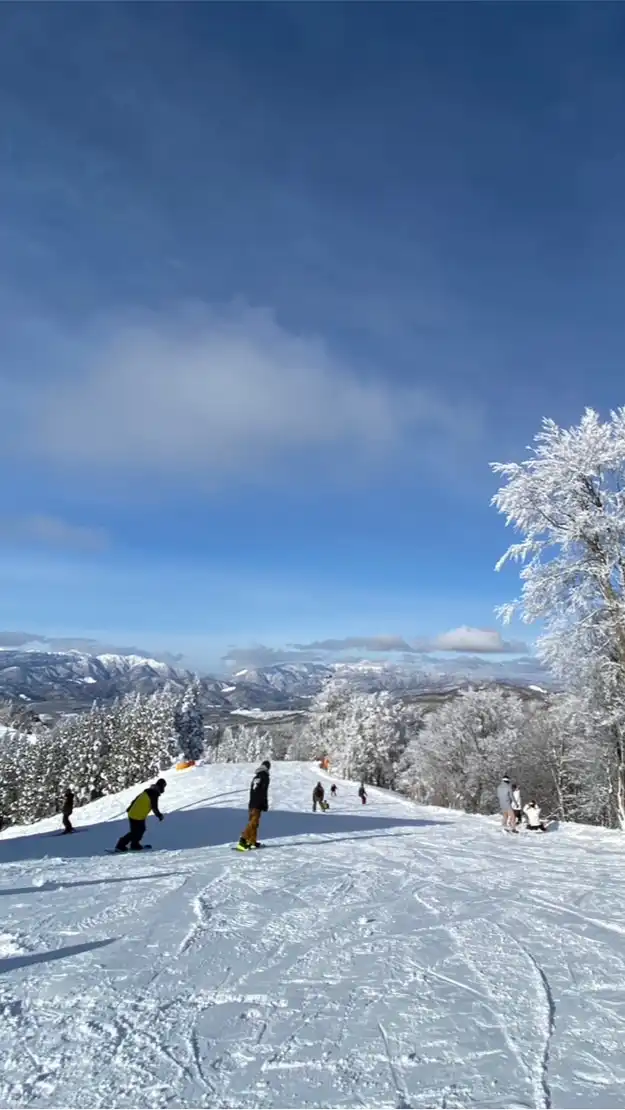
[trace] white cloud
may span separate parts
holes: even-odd
[[[62,549],[89,551],[100,551],[108,545],[108,536],[104,529],[74,524],[53,516],[35,514],[22,517],[0,519],[0,539],[13,544],[33,546],[44,546]]]
[[[430,644],[430,650],[483,653],[527,652],[527,644],[521,642],[505,641],[497,629],[480,629],[462,626],[439,635]]]
[[[111,469],[132,466],[143,471],[216,477],[262,470],[269,465],[299,459],[329,463],[335,473],[355,472],[362,462],[381,463],[408,450],[432,466],[434,459],[464,451],[480,437],[481,417],[460,402],[449,402],[423,385],[400,386],[381,376],[365,379],[334,359],[321,340],[289,334],[265,311],[239,307],[220,314],[203,308],[182,311],[166,320],[153,316],[112,329],[81,357],[79,371],[38,385],[37,392],[20,398],[22,430],[29,429],[28,449],[46,460]]]

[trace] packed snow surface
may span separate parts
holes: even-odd
[[[262,822],[266,850],[242,855],[231,850],[244,824],[251,766],[210,766],[168,776],[162,825],[150,818],[147,838],[158,851],[112,856],[104,854],[125,827],[124,811],[137,789],[92,804],[76,814],[77,835],[53,838],[56,820],[0,835],[0,1050],[0,1104],[4,1107],[413,1107],[604,1108],[625,1106],[625,886],[621,835],[570,826],[544,836],[504,834],[495,820],[421,808],[381,791],[371,790],[366,808],[356,796],[357,784],[341,783],[329,814],[311,813],[311,790],[321,772],[303,764],[281,764],[272,769],[271,809]]]

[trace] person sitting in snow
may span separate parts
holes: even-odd
[[[326,810],[329,806],[325,802],[325,792],[321,782],[318,782],[315,787],[312,794],[312,806],[313,812],[316,812],[318,804],[322,811]]]
[[[526,827],[528,831],[547,832],[547,825],[540,818],[540,809],[535,801],[531,801],[524,807],[524,811],[526,818]]]
[[[367,796],[365,788],[364,783],[361,782],[358,792],[358,795],[361,800],[362,804],[365,805],[367,801]]]
[[[262,813],[268,811],[268,793],[270,782],[270,773],[271,764],[269,760],[265,760],[257,769],[251,784],[248,804],[249,816],[248,823],[239,840],[237,848],[242,851],[252,850],[262,847],[257,838],[259,825]]]
[[[128,833],[120,838],[116,844],[115,851],[124,852],[128,850],[128,845],[133,850],[142,850],[141,841],[145,833],[147,818],[151,812],[162,822],[164,816],[160,811],[158,802],[166,787],[166,780],[160,778],[154,785],[149,787],[138,795],[127,809],[130,828]]]
[[[523,814],[523,810],[520,789],[516,783],[513,783],[511,787],[512,793],[512,803],[513,811],[517,825],[521,824]]]
[[[74,806],[74,795],[70,788],[68,789],[65,794],[62,810],[62,821],[65,835],[74,832],[70,819]]]

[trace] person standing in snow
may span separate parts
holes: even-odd
[[[257,839],[259,825],[262,813],[268,811],[268,793],[270,782],[270,773],[271,764],[269,760],[265,760],[257,769],[251,784],[248,804],[249,818],[248,823],[240,838],[237,846],[238,850],[245,851],[256,849],[262,846]]]
[[[358,792],[358,796],[359,796],[363,805],[365,805],[367,801],[367,796],[365,788],[364,783],[361,782]]]
[[[502,815],[502,823],[503,827],[512,831],[516,832],[516,819],[514,813],[514,802],[509,776],[503,776],[502,780],[497,789],[497,794],[500,808]]]
[[[74,830],[72,825],[70,819],[74,806],[74,795],[70,788],[68,789],[65,794],[62,810],[62,821],[65,834],[73,833]]]
[[[332,784],[330,792],[333,797],[335,797],[337,793],[337,789],[336,784]]]
[[[523,810],[520,789],[516,783],[513,783],[511,787],[512,793],[513,811],[517,825],[521,823],[523,814]]]
[[[527,821],[526,827],[529,831],[546,832],[548,827],[540,818],[540,810],[535,801],[531,801],[524,807],[524,811]]]
[[[160,811],[158,802],[167,785],[165,779],[159,779],[154,785],[149,787],[138,795],[127,809],[130,828],[128,833],[121,837],[116,844],[115,851],[124,852],[128,850],[128,845],[133,850],[139,850],[143,848],[141,841],[145,833],[147,818],[151,812],[162,822],[164,816]]]
[[[318,782],[315,787],[312,794],[312,808],[313,812],[316,812],[318,804],[322,812],[326,807],[324,800],[325,796],[325,792],[321,782]]]

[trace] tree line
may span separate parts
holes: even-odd
[[[200,681],[196,679],[181,693],[168,686],[152,694],[129,694],[107,705],[94,704],[89,712],[63,717],[53,728],[27,733],[11,728],[11,712],[6,706],[2,715],[10,724],[0,727],[0,821],[1,825],[29,823],[59,812],[66,789],[73,790],[76,805],[81,805],[105,795],[115,793],[149,778],[180,760],[197,760],[203,755],[205,743]]]

